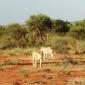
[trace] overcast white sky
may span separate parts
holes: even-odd
[[[6,24],[14,23],[16,22],[21,23],[25,22],[30,15],[36,14],[40,13],[45,14],[52,18],[59,19],[67,20],[70,21],[74,21],[78,20],[85,19],[85,0],[0,0],[0,24],[3,24],[1,25]]]

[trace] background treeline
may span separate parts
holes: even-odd
[[[37,15],[33,15],[29,17],[25,23],[26,24],[21,24],[15,23],[7,25],[1,25],[0,28],[0,48],[1,50],[8,49],[16,48],[18,47],[20,48],[35,47],[33,46],[38,47],[43,45],[44,46],[51,46],[51,47],[59,52],[63,52],[64,53],[68,51],[68,49],[75,50],[81,52],[85,52],[85,20],[78,21],[74,22],[70,22],[62,20],[51,19],[51,18],[43,14],[39,14]]]

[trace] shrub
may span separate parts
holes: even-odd
[[[67,44],[68,44],[67,40],[61,37],[54,36],[49,39],[50,41],[49,45],[54,49],[58,51],[58,52],[65,53],[67,52]]]
[[[77,52],[81,53],[85,53],[85,41],[78,41],[77,50]]]
[[[17,65],[19,61],[20,60],[4,60],[6,61],[2,64],[5,65]]]
[[[76,50],[77,44],[77,40],[75,38],[68,36],[64,37],[65,41],[66,39],[68,43],[68,48],[72,50]]]
[[[4,37],[6,38],[2,37],[3,39],[0,40],[0,49],[4,49],[9,48],[11,47],[11,43],[8,38],[9,37]]]
[[[85,40],[85,20],[81,20],[83,21],[78,21],[73,24],[70,30],[70,35],[79,40]]]
[[[29,71],[28,70],[27,68],[22,68],[21,67],[20,72],[23,76],[27,76]]]
[[[77,43],[76,45],[76,39],[73,38],[68,36],[61,37],[57,35],[51,35],[48,39],[47,43],[46,41],[46,46],[50,46],[55,50],[58,52],[63,53],[67,53],[69,49],[73,50],[77,49],[76,48]]]

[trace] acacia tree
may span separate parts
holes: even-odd
[[[52,25],[51,20],[48,16],[41,14],[37,14],[39,15],[34,15],[30,16],[30,18],[26,21],[28,22],[26,22],[30,29],[30,31],[34,32],[35,37],[36,36],[39,36],[42,42],[44,42],[44,38],[43,37],[45,33],[48,29],[51,29]]]
[[[70,25],[72,25],[68,22],[66,22],[62,20],[53,20],[52,28],[53,28],[55,32],[64,33],[68,32],[70,28]]]

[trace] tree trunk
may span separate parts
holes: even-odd
[[[43,36],[39,27],[38,28],[38,32],[40,35],[41,41],[44,42]]]

